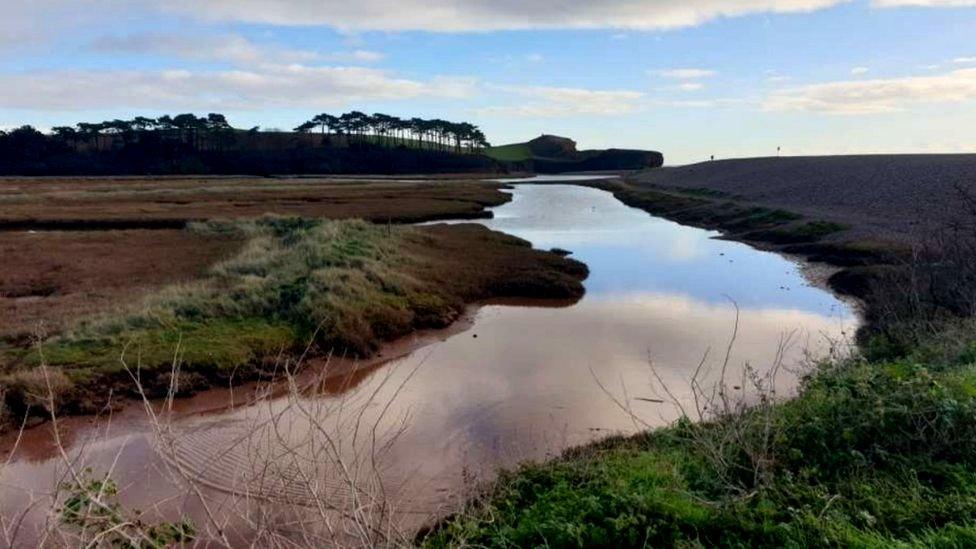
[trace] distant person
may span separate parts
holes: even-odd
[[[714,161],[715,158],[714,155],[711,155],[710,157],[710,161]]]

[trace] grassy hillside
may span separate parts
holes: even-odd
[[[489,157],[496,160],[506,162],[518,162],[530,160],[535,158],[527,143],[519,143],[487,148],[485,154]]]

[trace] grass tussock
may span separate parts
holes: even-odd
[[[176,361],[184,372],[186,391],[234,379],[249,379],[270,375],[278,356],[304,350],[310,343],[314,352],[369,356],[382,342],[421,328],[446,326],[461,314],[467,302],[488,297],[580,297],[586,266],[551,253],[533,250],[527,242],[476,226],[446,226],[423,228],[380,226],[361,221],[332,221],[269,217],[256,220],[197,223],[188,229],[205,236],[230,237],[245,242],[237,255],[215,265],[206,277],[193,283],[169,286],[124,315],[96,319],[77,325],[64,335],[9,355],[1,381],[8,389],[5,400],[12,414],[26,414],[31,402],[21,380],[31,368],[48,365],[74,387],[61,410],[69,412],[93,412],[103,405],[99,398],[109,387],[124,395],[132,388],[121,358],[130,366],[138,364],[149,391],[169,389],[167,374]]]
[[[976,353],[972,344],[947,360],[933,362],[920,355],[876,363],[857,357],[824,364],[804,382],[798,399],[725,409],[707,422],[683,420],[668,428],[625,439],[613,439],[571,452],[552,463],[529,465],[503,476],[484,499],[445,522],[421,541],[428,547],[458,546],[715,547],[967,547],[976,543]]]

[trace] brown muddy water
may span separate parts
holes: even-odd
[[[209,392],[160,411],[159,428],[153,429],[141,406],[132,406],[110,418],[68,418],[61,423],[65,454],[53,445],[50,425],[27,431],[12,455],[10,439],[3,443],[8,464],[0,470],[0,514],[9,520],[27,507],[21,539],[32,541],[58,521],[49,505],[73,470],[111,471],[126,507],[147,510],[147,517],[190,515],[207,536],[216,536],[218,527],[232,540],[247,540],[269,523],[297,525],[310,515],[321,529],[322,504],[379,509],[408,529],[450,510],[478,483],[523,460],[542,459],[598,438],[666,424],[679,416],[670,394],[691,405],[690,380],[697,369],[703,386],[712,387],[718,379],[738,316],[738,330],[726,364],[730,390],[748,395],[740,377],[747,363],[761,374],[782,363],[774,384],[779,395],[788,396],[808,359],[840,348],[859,323],[851,306],[805,280],[801,267],[783,257],[717,238],[718,233],[682,226],[625,206],[604,191],[565,184],[517,184],[511,202],[495,209],[486,226],[530,240],[536,248],[565,248],[591,268],[584,298],[576,304],[492,303],[472,308],[468,319],[446,332],[417,334],[385,349],[385,358],[360,365],[336,360],[299,379],[293,392],[255,401],[248,389]]]

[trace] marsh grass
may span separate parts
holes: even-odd
[[[750,241],[779,245],[817,242],[824,238],[849,229],[845,225],[829,221],[805,219],[802,215],[781,209],[747,205],[739,202],[721,192],[704,189],[683,189],[636,187],[620,182],[592,182],[588,185],[613,192],[616,198],[631,206],[681,222],[708,228],[718,228],[735,237]]]
[[[253,220],[217,221],[190,224],[189,230],[205,237],[230,238],[243,243],[237,255],[214,265],[204,279],[168,286],[130,308],[79,323],[60,336],[41,340],[29,348],[5,352],[0,384],[6,387],[5,405],[15,417],[31,410],[31,385],[23,372],[45,364],[67,380],[67,388],[57,394],[56,407],[63,413],[94,413],[104,406],[106,392],[136,397],[118,357],[124,350],[138,361],[147,393],[161,397],[167,390],[174,348],[179,348],[184,380],[181,395],[216,384],[272,377],[279,358],[301,352],[310,344],[313,353],[353,357],[369,356],[384,342],[422,328],[443,328],[461,316],[467,302],[493,297],[530,297],[579,298],[587,271],[585,265],[550,252],[533,250],[528,242],[472,225],[413,227],[373,224],[357,220],[333,221],[271,216]]]
[[[380,340],[409,331],[415,321],[414,302],[424,309],[437,300],[417,281],[397,267],[412,260],[401,252],[407,228],[390,229],[358,221],[316,221],[293,218],[266,217],[260,220],[195,224],[190,230],[204,234],[231,235],[246,240],[242,250],[234,257],[215,265],[207,278],[196,282],[168,287],[126,314],[95,319],[79,325],[62,337],[42,343],[23,357],[23,362],[36,368],[42,363],[57,370],[65,385],[121,373],[120,350],[127,347],[147,372],[169,369],[173,351],[179,345],[183,362],[189,370],[219,377],[238,367],[259,366],[264,359],[292,351],[311,338],[316,346],[359,355],[368,353]],[[7,402],[18,412],[29,405],[34,383],[29,370],[7,374],[3,380],[8,389]],[[55,396],[61,401],[68,389]]]

